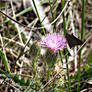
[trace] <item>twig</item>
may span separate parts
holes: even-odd
[[[19,38],[21,42],[22,45],[23,43],[23,41],[21,35],[21,31],[19,25],[16,23],[14,23],[18,31]],[[13,6],[12,0],[10,2],[11,4],[13,15],[16,21],[16,19],[15,12]]]

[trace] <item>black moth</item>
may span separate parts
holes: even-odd
[[[82,45],[83,43],[80,39],[76,38],[72,33],[71,35],[67,33],[66,34],[65,36],[67,41],[70,48],[74,47],[78,45]]]

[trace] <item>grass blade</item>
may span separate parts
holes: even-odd
[[[85,8],[85,0],[82,0],[82,13],[81,26],[81,40],[83,40],[84,27],[84,20]],[[80,90],[79,83],[80,85],[80,79],[81,67],[80,68],[81,62],[81,55],[82,49],[80,49],[79,56],[79,60],[78,73],[78,79],[77,92],[81,91]]]
[[[2,51],[0,49],[0,56],[3,62],[5,69],[5,70],[9,72],[9,71],[8,67],[7,62],[4,55]]]

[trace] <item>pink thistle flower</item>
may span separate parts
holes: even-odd
[[[61,34],[55,33],[51,33],[53,34],[48,34],[44,37],[42,38],[41,45],[44,45],[48,48],[55,52],[56,52],[61,49],[66,48],[66,42],[65,38],[60,35]]]

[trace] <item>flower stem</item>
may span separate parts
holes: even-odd
[[[65,56],[66,62],[67,73],[68,81],[68,92],[71,92],[71,82],[70,78],[69,73],[68,60],[68,55]],[[65,51],[66,54],[68,52],[66,48]]]
[[[36,74],[36,58],[34,56],[33,61],[33,67],[34,77]]]
[[[49,80],[50,79],[51,69],[48,69],[48,75],[47,80]]]

